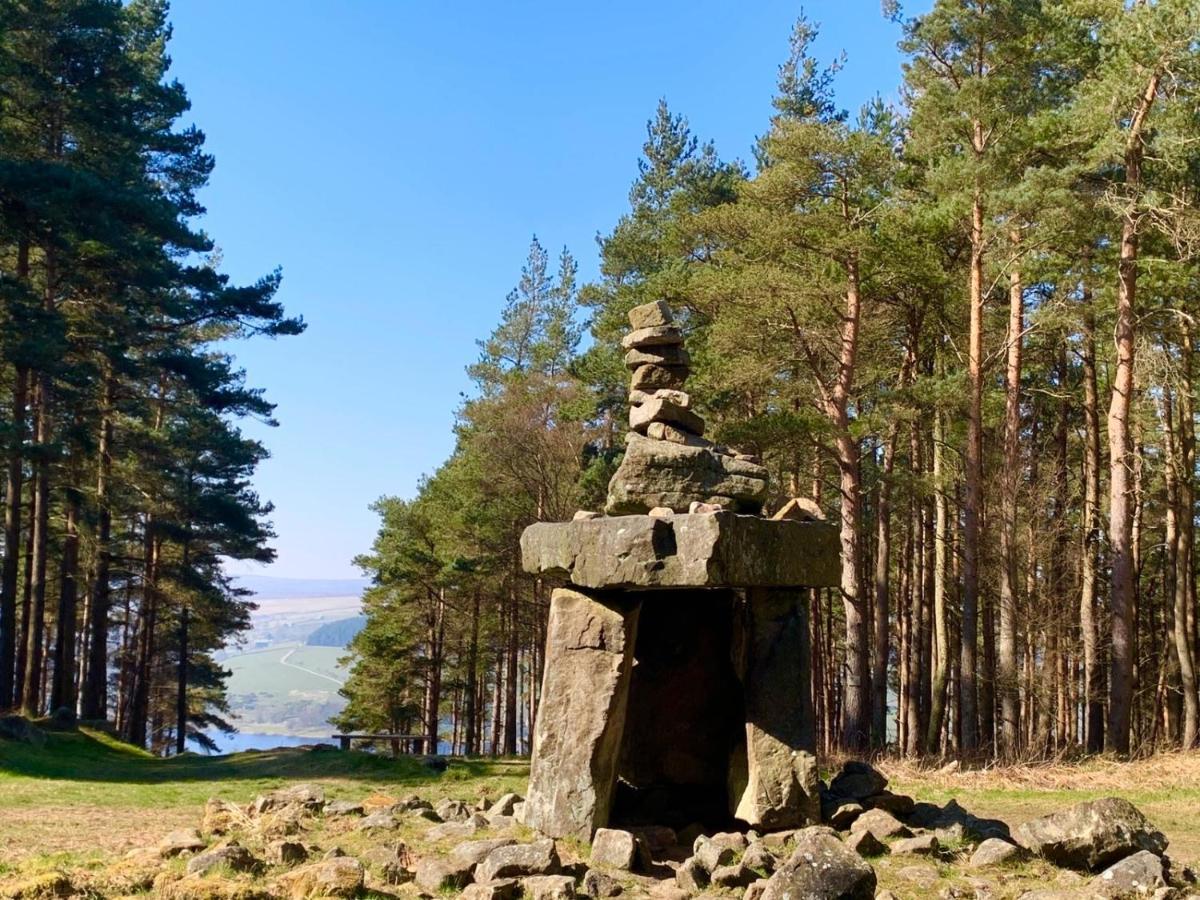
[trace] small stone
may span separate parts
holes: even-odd
[[[515,879],[509,878],[482,883],[475,883],[467,886],[460,895],[463,900],[516,900],[521,894],[521,884]]]
[[[413,874],[408,867],[408,855],[406,847],[403,852],[394,848],[380,846],[368,849],[360,857],[362,862],[377,872],[385,883],[393,885],[406,883],[413,880]]]
[[[629,402],[633,405],[640,405],[656,399],[672,403],[679,407],[686,409],[691,409],[691,397],[686,391],[661,389],[650,393],[642,391],[632,391],[629,396]]]
[[[866,857],[873,857],[890,853],[889,848],[870,830],[853,831],[846,840],[846,844],[861,856]]]
[[[859,800],[878,794],[886,788],[888,783],[885,776],[869,764],[859,761],[848,761],[843,765],[842,769],[830,784],[830,793],[836,797]]]
[[[164,858],[170,858],[185,853],[193,853],[201,851],[207,847],[206,843],[195,829],[179,829],[168,834],[161,840],[157,847],[158,855]]]
[[[742,900],[760,900],[765,890],[768,883],[768,879],[759,879],[747,886],[743,896]]]
[[[711,883],[715,886],[722,888],[745,888],[755,881],[759,880],[759,875],[740,862],[730,865],[718,867],[711,873]]]
[[[664,422],[651,422],[646,427],[646,435],[649,439],[666,441],[687,446],[704,447],[710,446],[709,442],[704,438]],[[720,510],[720,506],[709,504],[713,506],[713,511]]]
[[[807,521],[824,521],[824,515],[817,503],[810,499],[797,497],[790,500],[771,516],[771,520],[780,521],[786,520]]]
[[[364,806],[361,802],[347,801],[335,801],[326,805],[324,809],[324,816],[360,816],[364,815]]]
[[[232,843],[222,847],[215,848],[190,859],[186,868],[187,874],[203,875],[217,868],[226,868],[235,872],[253,872],[260,868],[259,862],[248,850],[236,843]]]
[[[590,858],[592,865],[628,871],[633,869],[637,856],[637,840],[631,832],[615,829],[599,828],[593,838]]]
[[[530,844],[505,846],[492,851],[475,870],[475,881],[483,883],[505,878],[539,875],[558,874],[560,862],[553,840],[543,839]]]
[[[793,840],[799,831],[799,829],[784,829],[784,830],[769,832],[763,838],[763,842],[769,849],[776,850],[781,850],[785,848],[787,844]]]
[[[1157,890],[1166,886],[1165,875],[1161,858],[1150,852],[1141,850],[1115,863],[1093,879],[1089,884],[1090,888],[1106,898],[1120,898],[1144,896],[1150,896]]]
[[[448,799],[444,799],[437,804],[434,808],[443,821],[450,822],[459,822],[464,821],[470,817],[472,811],[469,808],[466,803],[458,800]]]
[[[988,838],[981,843],[972,855],[968,863],[969,867],[976,868],[999,865],[1020,861],[1026,854],[1022,848],[1010,842],[997,838]]]
[[[602,514],[598,512],[593,511],[579,510],[574,513],[572,520],[575,521],[585,521],[593,519],[601,518]]]
[[[675,884],[671,882],[658,882],[651,887],[648,893],[651,900],[689,900],[691,894],[687,891],[680,888]]]
[[[324,788],[317,784],[301,783],[277,790],[259,796],[251,806],[252,813],[259,814],[285,806],[298,805],[313,811],[320,810],[325,804],[325,795]]]
[[[383,810],[363,817],[357,826],[357,830],[367,831],[388,830],[396,830],[401,823],[391,811]]]
[[[683,343],[683,337],[678,328],[670,324],[636,329],[627,334],[622,340],[622,347],[627,350],[668,345],[679,345]]]
[[[908,865],[895,870],[896,876],[904,880],[918,885],[924,888],[932,887],[939,879],[939,872],[935,867],[928,865]]]
[[[696,851],[694,857],[710,875],[718,868],[732,864],[736,857],[736,851],[728,845],[711,840],[705,840]]]
[[[689,506],[689,514],[712,514],[722,511],[724,507],[718,504],[693,501]]]
[[[850,826],[851,832],[870,831],[880,841],[896,837],[906,838],[912,836],[912,831],[888,812],[880,809],[871,809],[862,813]]]
[[[476,867],[474,863],[466,863],[449,858],[427,857],[419,861],[415,871],[415,882],[421,888],[433,894],[448,890],[460,890],[470,882]]]
[[[571,900],[576,896],[574,879],[568,875],[543,875],[524,878],[521,883],[523,896],[531,900]]]
[[[584,892],[587,896],[596,899],[613,897],[622,893],[622,886],[611,876],[598,870],[590,869],[585,873],[582,883]]]
[[[476,823],[469,821],[465,822],[446,822],[428,829],[425,835],[426,841],[437,842],[445,840],[462,840],[474,834],[480,828]]]
[[[517,842],[510,838],[498,838],[465,842],[453,848],[448,855],[449,861],[459,865],[465,865],[472,873],[475,867],[496,849],[513,845]]]
[[[897,816],[907,816],[913,811],[915,803],[912,797],[893,793],[886,790],[863,799],[863,805],[870,809],[880,809]]]
[[[838,830],[845,830],[850,828],[855,820],[864,812],[863,806],[855,801],[841,801],[822,809],[822,816],[826,823]]]
[[[355,896],[362,890],[365,878],[365,869],[359,861],[351,857],[339,857],[320,861],[287,873],[279,879],[285,895],[295,900],[312,897],[335,897],[350,898]]]
[[[322,856],[322,859],[325,860],[343,857],[347,855],[341,847],[335,845],[327,850]]]
[[[940,848],[940,844],[936,835],[932,834],[925,834],[899,840],[891,845],[892,854],[932,855],[937,853]]]
[[[760,841],[750,845],[743,855],[741,861],[746,867],[764,875],[771,875],[777,866],[777,860],[764,843]]]
[[[266,855],[268,862],[278,865],[294,865],[305,862],[308,857],[308,850],[301,842],[282,839],[271,842],[266,848]]]
[[[662,299],[633,307],[628,314],[628,319],[632,328],[636,330],[671,325],[674,321],[673,315],[667,303]]]
[[[647,515],[657,518],[669,518],[676,514],[670,507],[659,506],[651,508],[647,513]]]
[[[705,421],[693,411],[670,400],[654,397],[643,403],[630,407],[629,424],[633,431],[645,434],[652,423],[668,424],[691,435],[702,436],[705,429]]]
[[[247,827],[250,823],[249,818],[241,807],[231,802],[214,797],[209,799],[206,803],[200,829],[204,834],[223,835],[237,829]]]
[[[434,823],[441,823],[444,819],[435,811],[428,807],[418,807],[412,810],[413,817],[425,820]]]
[[[709,871],[695,855],[684,861],[675,872],[675,880],[678,887],[690,892],[702,892],[708,885],[710,880]]]

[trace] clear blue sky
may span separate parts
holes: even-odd
[[[310,325],[302,337],[241,345],[237,358],[278,407],[279,429],[247,428],[273,450],[256,479],[261,494],[275,503],[278,561],[262,574],[331,579],[358,574],[350,559],[370,546],[378,522],[367,506],[383,494],[411,496],[421,475],[435,469],[451,450],[453,413],[469,384],[464,372],[517,279],[532,233],[554,252],[566,244],[576,256],[584,279],[597,273],[596,233],[608,231],[625,208],[648,118],[661,96],[688,118],[697,136],[714,140],[722,157],[750,159],[754,138],[765,130],[776,76],[799,5],[789,2],[716,3],[709,0],[459,3],[394,0],[174,0],[173,74],[190,90],[194,121],[206,134],[218,166],[203,199],[209,211],[204,224],[223,252],[224,270],[243,282],[282,266],[282,301]],[[823,26],[817,53],[828,59],[845,50],[849,58],[837,84],[841,104],[852,109],[876,93],[894,100],[900,76],[897,27],[882,19],[878,0],[812,0],[804,11]],[[928,0],[909,0],[906,13],[921,12]]]

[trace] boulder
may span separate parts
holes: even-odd
[[[235,872],[254,872],[260,869],[260,864],[250,851],[235,842],[225,846],[214,848],[191,858],[188,862],[186,868],[187,873],[193,875],[204,875],[214,870],[223,868]]]
[[[521,882],[523,896],[530,900],[572,900],[575,896],[575,880],[569,875],[542,875],[524,878]]]
[[[661,423],[673,426],[687,433],[699,436],[703,435],[705,428],[705,421],[692,410],[669,399],[657,397],[652,397],[644,402],[630,406],[629,423],[632,430],[645,435],[650,423]],[[658,394],[667,393],[659,390]]]
[[[862,805],[855,801],[849,800],[835,800],[822,804],[822,818],[825,823],[838,830],[848,830],[857,819],[864,811]]]
[[[516,808],[519,804],[523,802],[523,797],[518,794],[509,792],[503,795],[496,801],[487,808],[486,813],[489,819],[498,816],[513,816]]]
[[[808,900],[873,900],[876,883],[875,871],[860,856],[827,831],[815,829],[807,829],[799,834],[793,855],[771,876],[762,895],[762,900],[792,900],[799,897]]]
[[[485,859],[491,852],[502,847],[510,846],[516,843],[512,838],[497,838],[471,841],[460,844],[450,851],[449,858],[454,863],[467,866],[472,875],[475,867]]]
[[[1166,850],[1167,840],[1130,802],[1119,797],[1080,802],[1070,808],[1024,823],[1016,829],[1014,836],[1020,845],[1060,866],[1091,871],[1098,871],[1125,857],[1143,850],[1159,856]]]
[[[923,834],[916,836],[895,841],[890,848],[892,853],[898,855],[908,854],[919,855],[936,855],[940,849],[940,844],[936,834]]]
[[[365,870],[361,863],[352,857],[343,856],[316,862],[291,871],[281,876],[278,882],[282,894],[292,900],[303,900],[314,897],[335,897],[350,898],[355,896],[364,888]]]
[[[889,847],[871,831],[867,830],[851,831],[845,842],[848,847],[863,857],[871,857],[884,855],[890,852]]]
[[[475,873],[476,882],[484,883],[506,878],[557,874],[560,868],[560,861],[553,840],[543,839],[530,844],[517,844],[501,847],[494,850],[477,866]]]
[[[635,865],[638,850],[635,836],[630,832],[616,829],[600,828],[595,833],[592,843],[590,858],[592,866],[631,871]]]
[[[598,870],[589,869],[585,874],[582,880],[582,887],[585,894],[594,900],[616,896],[622,893],[622,887],[612,876]]]
[[[330,803],[326,804],[323,811],[325,816],[345,816],[349,817],[358,816],[363,816],[365,811],[362,803],[353,801],[335,801]]]
[[[725,889],[739,889],[747,887],[752,883],[759,880],[759,875],[741,862],[718,867],[711,872],[710,881],[713,886]]]
[[[1115,863],[1091,880],[1088,887],[1104,898],[1132,898],[1152,895],[1158,890],[1167,886],[1163,863],[1159,856],[1145,850],[1141,850]]]
[[[606,511],[609,516],[642,513],[653,507],[664,506],[685,514],[693,501],[716,504],[737,512],[758,514],[767,495],[768,473],[762,466],[717,452],[714,448],[655,440],[632,431],[626,435],[626,452],[610,483]],[[693,426],[685,426],[683,430],[694,430]]]
[[[757,872],[762,875],[769,875],[773,873],[777,865],[778,861],[763,842],[757,842],[750,845],[743,855],[741,861],[746,867]]]
[[[687,859],[676,869],[675,876],[676,885],[683,890],[694,893],[700,893],[709,885],[710,881],[709,871],[695,855]]]
[[[325,791],[319,784],[301,783],[260,795],[251,806],[251,813],[260,815],[265,812],[287,806],[296,805],[312,811],[319,811],[325,804]]]
[[[839,773],[830,783],[829,792],[836,797],[860,801],[884,791],[888,783],[885,776],[869,764],[861,761],[847,761]]]
[[[1020,861],[1027,855],[1024,849],[1008,841],[998,838],[989,838],[980,843],[970,858],[967,866],[974,868],[1003,865]]]
[[[396,830],[401,823],[394,813],[389,810],[382,810],[363,817],[357,826],[357,830],[367,831]]]
[[[472,811],[467,804],[459,800],[446,798],[435,805],[434,809],[444,822],[462,822],[470,818]]]
[[[681,389],[685,384],[689,373],[687,365],[677,365],[643,364],[633,370],[631,381],[631,390],[653,391],[660,389]]]
[[[702,838],[702,843],[695,849],[693,858],[699,863],[710,876],[718,868],[732,864],[736,858],[737,854],[733,847],[726,844]]]
[[[643,349],[632,349],[626,352],[624,359],[625,365],[631,372],[642,366],[651,365],[675,369],[687,369],[690,365],[690,357],[686,349],[681,345],[664,345]]]
[[[524,808],[523,823],[549,837],[573,837],[589,841],[595,828],[607,824],[613,798],[631,676],[638,605],[629,600],[595,598],[575,590],[560,587],[552,593],[547,634],[542,700],[537,719],[528,795]],[[594,522],[574,522],[560,527],[589,526]],[[527,871],[519,874],[553,874]]]
[[[759,879],[747,886],[743,895],[742,900],[761,900],[769,880],[764,878]]]

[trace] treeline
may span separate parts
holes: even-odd
[[[234,424],[243,416],[269,421],[273,409],[227,353],[231,341],[249,336],[298,334],[304,327],[275,301],[279,273],[239,286],[220,273],[213,241],[194,224],[204,210],[196,197],[214,168],[201,132],[184,122],[189,106],[185,89],[169,76],[167,4],[156,0],[0,0],[0,378],[4,514],[3,567],[0,571],[0,705],[33,716],[64,710],[87,719],[114,719],[122,738],[161,751],[182,751],[189,733],[205,744],[204,728],[224,728],[224,676],[210,654],[247,625],[251,605],[222,572],[221,558],[270,560],[268,506],[251,490],[250,476],[267,451]]]
[[[812,596],[813,699],[822,746],[1000,757],[1196,745],[1200,703],[1197,691],[1195,358],[1200,302],[1200,8],[1191,0],[939,0],[928,14],[907,21],[893,8],[906,58],[901,108],[874,101],[852,116],[835,105],[837,68],[812,57],[813,25],[797,23],[753,169],[724,161],[663,104],[651,121],[628,211],[600,243],[601,279],[574,291],[573,264],[551,279],[536,241],[522,280],[473,372],[479,389],[461,410],[457,451],[411,501],[381,500],[382,531],[362,566],[374,576],[367,626],[356,640],[345,723],[438,735],[462,752],[524,752],[537,710],[547,586],[520,573],[517,537],[527,524],[600,507],[625,425],[627,380],[618,345],[629,307],[662,297],[681,313],[695,370],[689,387],[718,440],[760,454],[774,473],[773,509],[792,496],[813,497],[841,527],[842,586]],[[592,341],[579,352],[575,322],[586,321]]]

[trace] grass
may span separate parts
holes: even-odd
[[[507,790],[523,790],[528,768],[524,761],[454,760],[445,773],[437,774],[413,758],[392,759],[368,753],[287,749],[212,757],[189,754],[164,760],[120,742],[105,733],[84,728],[76,732],[50,732],[44,748],[0,740],[0,866],[16,860],[59,853],[73,854],[116,853],[154,842],[171,829],[198,825],[206,799],[214,796],[244,804],[260,793],[303,780],[322,783],[330,799],[360,799],[371,793],[401,794],[415,792],[433,799],[464,794],[497,796]]]
[[[337,666],[337,661],[346,651],[335,648],[292,645],[250,652],[231,657],[221,664],[232,672],[227,686],[230,694],[276,694],[285,696],[295,694],[336,694],[338,685],[327,679],[301,669],[308,669],[341,680],[346,676]],[[290,653],[287,666],[280,661]]]

